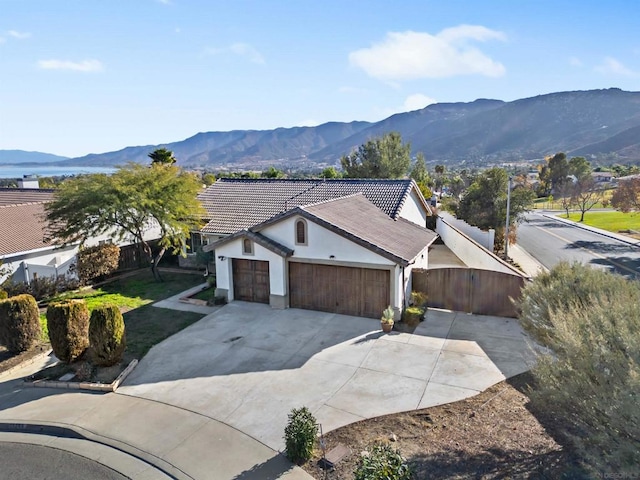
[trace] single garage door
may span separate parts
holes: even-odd
[[[244,301],[263,303],[269,303],[270,292],[269,283],[269,262],[263,261],[240,259],[233,259],[233,277],[234,299]]]
[[[310,264],[289,262],[289,277],[290,307],[323,311],[363,317],[380,318],[383,310],[389,305],[390,297],[390,271],[384,270]]]

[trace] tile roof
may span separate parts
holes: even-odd
[[[209,223],[201,230],[205,233],[231,234],[239,230],[247,229],[272,217],[295,207],[360,193],[389,217],[396,219],[412,189],[419,191],[412,180],[346,179],[223,179],[214,183],[198,196],[208,214]]]
[[[10,188],[0,188],[0,205],[15,205],[28,203],[45,202],[50,201],[53,197],[54,190],[50,189],[32,189]]]
[[[401,217],[395,220],[385,214],[368,200],[364,195],[360,193],[340,198],[295,208],[276,216],[260,225],[256,225],[252,230],[259,231],[268,226],[290,216],[298,214],[375,252],[398,263],[407,266],[428,245],[432,243],[438,236],[435,232],[419,226]]]
[[[204,246],[203,251],[207,252],[214,251],[219,246],[225,244],[238,238],[248,238],[279,255],[286,257],[293,255],[294,250],[279,243],[267,237],[260,233],[249,230],[240,230],[234,234],[230,235],[210,244]]]
[[[46,224],[44,220],[44,202],[37,203],[25,203],[18,205],[0,205],[0,256],[37,249],[54,245],[51,241],[44,241],[47,236]]]

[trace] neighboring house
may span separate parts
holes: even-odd
[[[409,300],[412,268],[427,268],[429,247],[437,237],[436,233],[423,227],[431,211],[414,182],[409,180],[310,180],[221,179],[199,196],[210,216],[209,222],[202,230],[202,234],[214,242],[204,247],[205,252],[215,250],[217,294],[233,299],[267,303],[276,308],[296,307],[359,316],[380,317],[383,309],[390,305],[399,313]]]
[[[606,184],[610,183],[614,180],[614,176],[613,173],[609,172],[592,172],[592,175],[591,173],[593,179],[596,184]]]
[[[28,188],[0,188],[0,259],[8,269],[13,281],[28,283],[36,277],[55,277],[68,273],[70,267],[75,261],[78,250],[78,244],[59,246],[49,236],[44,205],[53,198],[53,190],[39,189],[36,183]],[[85,244],[90,245],[114,241],[111,235],[103,235],[88,240]],[[154,239],[159,237],[159,228],[148,228],[144,238]],[[127,239],[115,242],[122,246],[134,243]],[[6,278],[0,278],[0,284],[5,280]]]

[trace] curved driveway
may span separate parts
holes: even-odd
[[[283,450],[283,432],[291,409],[307,405],[326,431],[366,418],[447,403],[472,396],[507,377],[529,370],[533,357],[527,341],[516,320],[432,310],[413,333],[381,334],[377,320],[295,309],[274,310],[265,305],[233,302],[153,348],[119,389],[117,393],[155,400],[199,413],[226,423],[276,449]]]

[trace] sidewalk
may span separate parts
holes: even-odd
[[[558,221],[569,225],[596,233],[640,248],[640,240],[620,234],[587,225],[564,218],[558,215],[540,213],[543,217]]]
[[[519,265],[521,270],[529,277],[536,277],[539,273],[548,271],[548,269],[541,264],[527,252],[522,248],[516,244],[509,245],[509,257]]]
[[[162,403],[115,393],[99,393],[24,387],[22,378],[42,368],[50,359],[44,356],[34,363],[0,376],[0,441],[37,444],[63,449],[95,460],[132,478],[218,479],[253,480],[270,479],[307,480],[312,478],[303,470],[295,466],[281,454],[249,436],[223,423],[203,415]]]

